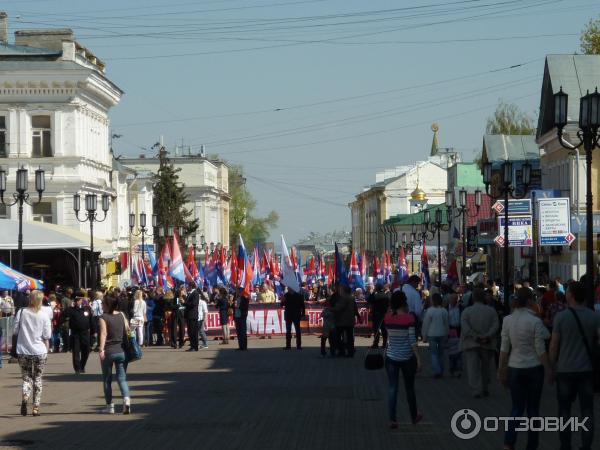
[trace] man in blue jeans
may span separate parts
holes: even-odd
[[[571,409],[572,404],[578,396],[580,405],[581,420],[588,431],[582,429],[582,450],[590,450],[593,439],[593,401],[594,393],[591,351],[593,344],[600,339],[600,316],[592,310],[585,307],[585,299],[586,293],[584,285],[580,282],[573,282],[568,285],[566,296],[569,307],[555,316],[550,347],[550,360],[556,371],[559,416],[565,420],[572,418]],[[567,427],[560,434],[561,450],[571,450],[571,430]]]

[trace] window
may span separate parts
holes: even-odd
[[[5,205],[0,203],[0,219],[8,219],[9,217],[9,208]]]
[[[35,203],[32,207],[32,215],[33,221],[41,222],[46,223],[53,223],[52,203],[48,202],[43,202],[39,203]]]
[[[0,157],[4,158],[8,156],[7,154],[6,141],[6,123],[5,118],[4,116],[0,116]]]
[[[51,138],[50,116],[44,115],[46,116],[32,116],[32,157],[52,157]]]

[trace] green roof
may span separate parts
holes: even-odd
[[[385,221],[384,221],[383,225],[394,225],[403,226],[401,225],[409,226],[413,224],[417,225],[421,225],[423,223],[424,215],[424,211],[426,210],[430,211],[431,220],[434,220],[435,216],[437,210],[442,210],[444,213],[447,210],[446,203],[436,205],[432,205],[422,211],[416,213],[410,214],[399,214],[391,217]],[[445,213],[441,214],[444,220],[444,224],[448,223],[446,220],[447,218]]]

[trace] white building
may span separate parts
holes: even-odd
[[[128,250],[128,216],[131,207],[152,214],[151,183],[137,180],[134,172],[113,164],[113,156],[110,150],[109,110],[118,104],[123,94],[122,90],[105,76],[105,63],[76,41],[71,29],[31,30],[16,31],[14,44],[8,44],[6,14],[0,12],[0,166],[8,172],[8,194],[14,191],[16,170],[20,167],[28,168],[31,197],[37,197],[34,188],[34,171],[40,167],[45,170],[46,186],[41,202],[24,208],[23,221],[43,222],[72,228],[89,235],[89,223],[78,222],[73,211],[73,195],[91,193],[100,196],[105,193],[111,195],[111,207],[105,221],[94,224],[94,236],[97,241],[97,248],[103,258],[116,258],[118,252]],[[9,208],[0,204],[0,218],[17,220],[17,206]]]
[[[424,207],[444,203],[447,186],[447,175],[448,155],[444,154],[429,156],[427,160],[407,166],[398,167],[376,175],[376,183],[367,187],[360,193],[355,196],[356,200],[349,204],[352,220],[352,240],[354,248],[364,250],[369,254],[380,254],[384,247],[384,234],[380,228],[384,221],[393,216],[400,214],[411,214],[417,212]]]
[[[181,154],[173,152],[175,154],[168,154],[168,159],[176,168],[181,169],[178,174],[179,180],[184,186],[184,191],[187,196],[188,201],[185,206],[189,210],[193,211],[193,219],[198,219],[198,228],[196,232],[196,241],[200,245],[202,236],[208,245],[220,243],[229,248],[229,204],[230,200],[228,174],[228,167],[223,161],[207,158],[201,154]],[[134,170],[140,174],[157,174],[160,164],[159,157],[148,157],[141,155],[137,158],[129,158],[125,157],[118,159],[122,164]]]

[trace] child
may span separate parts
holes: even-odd
[[[459,378],[461,377],[462,369],[462,356],[459,347],[460,340],[456,329],[450,329],[449,333],[449,337],[447,343],[447,348],[449,356],[449,371],[451,376],[454,377],[455,375]]]
[[[325,357],[327,353],[326,350],[326,345],[327,339],[329,339],[330,351],[331,357],[334,357],[335,353],[334,338],[335,327],[334,322],[334,312],[330,309],[328,300],[324,304],[324,308],[321,314],[323,328],[321,338],[321,356]]]

